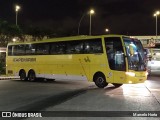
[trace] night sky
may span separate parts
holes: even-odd
[[[15,10],[14,8],[15,4],[19,4],[22,7],[18,14],[18,22],[19,26],[29,26],[29,25],[42,27],[46,28],[57,29],[63,29],[76,35],[78,27],[78,24],[82,16],[84,15],[80,25],[80,34],[88,34],[89,28],[89,16],[88,12],[92,7],[95,11],[95,13],[92,17],[92,35],[102,34],[106,34],[105,32],[105,28],[109,29],[111,34],[139,35],[155,35],[155,30],[156,20],[154,16],[153,18],[153,13],[158,10],[160,10],[160,0],[0,0],[0,18],[9,22],[15,25]],[[158,18],[158,29],[160,34],[160,15]]]

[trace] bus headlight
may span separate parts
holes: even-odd
[[[146,71],[145,76],[148,76],[149,73],[147,72]]]
[[[135,73],[131,72],[126,72],[126,75],[133,76],[131,77],[135,77]]]

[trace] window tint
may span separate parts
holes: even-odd
[[[16,45],[16,55],[24,55],[25,53],[25,45]]]
[[[102,53],[103,51],[102,47],[102,43],[101,39],[95,39],[91,40],[88,40],[84,42],[84,52],[87,53]]]
[[[41,55],[45,55],[49,54],[49,43],[42,43],[44,44],[40,43],[42,44],[36,44],[36,54]]]
[[[9,46],[8,49],[8,55],[12,56],[13,55],[24,55],[25,53],[25,45],[15,45],[13,46]]]
[[[23,55],[25,52],[25,46],[23,45],[15,45],[13,48],[13,54],[16,55]]]
[[[57,45],[57,43],[51,43],[50,46],[50,54],[57,54],[57,49],[56,51]]]
[[[28,44],[22,45],[17,45],[9,46],[8,49],[8,55],[37,55],[60,54],[90,54],[99,53],[103,53],[102,42],[103,41],[99,38],[100,39],[91,39],[85,40],[69,41],[59,42],[41,43]]]
[[[83,41],[69,41],[68,43],[67,41],[66,54],[79,54],[83,53]]]
[[[125,63],[124,54],[123,47],[121,41],[122,40],[118,37],[107,37],[109,38],[105,38],[105,42],[106,50],[108,61],[110,68],[111,69],[113,70],[117,70],[121,71],[125,70],[126,66],[125,68]]]
[[[8,46],[8,56],[12,56],[13,54],[13,48],[12,50],[13,46]]]
[[[66,52],[66,46],[65,42],[56,42],[51,44],[50,54],[65,54]]]
[[[26,47],[26,55],[31,55],[35,54],[36,49],[36,45],[34,44],[27,44]]]

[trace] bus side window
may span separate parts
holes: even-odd
[[[13,51],[13,55],[18,55],[16,56],[23,55],[25,54],[25,45],[16,45],[12,48],[14,48]]]
[[[49,53],[49,44],[47,43],[44,43],[40,44],[36,44],[36,54],[41,55],[48,55]]]
[[[26,49],[25,47],[26,51],[26,55],[31,55],[35,54],[36,47],[35,44],[30,44],[26,45]]]
[[[83,52],[83,46],[84,46],[82,42],[81,42],[75,46],[75,53],[77,54],[78,53],[82,54]]]
[[[13,46],[8,46],[8,56],[12,56],[13,54]]]
[[[89,43],[87,42],[85,42],[84,47],[84,53],[91,53],[91,51],[90,48],[91,50]]]
[[[84,52],[87,53],[103,53],[102,44],[102,43],[101,39],[91,39],[93,40],[88,40],[83,43],[85,43],[84,46]]]
[[[99,39],[95,40],[92,44],[92,48],[93,46],[94,53],[103,53],[102,43],[101,39]]]
[[[53,54],[51,55],[57,54],[56,47],[56,43],[51,43],[50,46],[50,54]]]
[[[59,42],[56,46],[56,50],[57,54],[65,54],[66,52],[66,46],[65,42]]]
[[[56,54],[54,55],[59,54],[65,54],[66,52],[66,46],[65,42],[54,42],[56,43],[51,43],[50,48],[50,54]]]
[[[67,44],[66,49],[66,53],[69,54],[78,54],[83,53],[83,42],[81,41],[70,41],[66,42]]]

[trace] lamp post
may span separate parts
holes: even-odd
[[[89,31],[89,35],[91,35],[91,21],[92,23],[91,18],[92,14],[94,14],[94,10],[92,8],[89,13],[90,15],[90,24]]]
[[[157,39],[157,17],[160,13],[159,11],[157,11],[154,13],[154,17],[156,17],[156,41]]]
[[[17,27],[17,23],[18,11],[20,10],[20,6],[18,5],[15,6],[16,18],[16,25]]]
[[[80,19],[79,23],[78,24],[78,36],[79,34],[79,30],[81,22],[85,15],[84,13]]]

